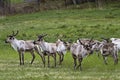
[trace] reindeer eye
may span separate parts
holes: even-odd
[[[8,38],[11,39],[12,39],[12,37]]]
[[[14,37],[10,37],[9,39],[14,39]]]
[[[39,41],[40,41],[40,39],[36,40]]]

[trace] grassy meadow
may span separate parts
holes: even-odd
[[[74,70],[73,67],[73,60],[71,56],[71,53],[68,51],[66,55],[62,65],[58,65],[58,63],[56,68],[50,67],[52,68],[44,68],[41,59],[37,53],[36,56],[35,60],[33,64],[29,64],[31,59],[31,55],[28,53],[25,54],[25,65],[21,66],[19,64],[19,60],[17,52],[12,49],[10,45],[5,43],[4,40],[7,38],[5,37],[13,32],[11,31],[15,31],[19,30],[19,33],[16,38],[18,39],[29,40],[36,40],[37,36],[35,35],[43,34],[47,34],[49,35],[45,37],[45,41],[50,42],[54,42],[59,38],[60,38],[66,41],[71,40],[71,41],[75,41],[79,38],[89,38],[94,37],[94,39],[101,40],[101,37],[108,37],[106,38],[115,37],[120,37],[120,9],[118,8],[107,8],[102,10],[92,9],[87,9],[81,10],[77,9],[71,10],[72,9],[64,10],[56,10],[46,11],[29,14],[20,14],[12,16],[4,16],[0,17],[0,80],[120,80],[120,61],[117,66],[113,64],[113,60],[110,56],[108,59],[108,66],[103,63],[102,55],[98,58],[96,54],[94,54],[85,58],[84,59],[82,64],[83,70],[84,71]],[[50,59],[51,67],[54,63],[53,58]],[[57,64],[58,62],[58,55],[57,57]]]

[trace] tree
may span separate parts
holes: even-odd
[[[5,8],[3,7],[8,7],[8,9],[11,5],[11,0],[0,0],[0,7]]]
[[[37,0],[38,6],[40,6],[40,1],[42,0]]]
[[[3,7],[4,5],[4,0],[0,0],[0,7]]]
[[[69,4],[74,4],[74,5],[78,4],[81,0],[64,0],[66,6]]]
[[[0,0],[0,7],[3,14],[10,13],[11,7],[11,0]]]
[[[96,7],[100,8],[98,9],[103,9],[104,3],[105,5],[105,0],[95,0],[96,2]]]

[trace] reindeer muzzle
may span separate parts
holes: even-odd
[[[5,43],[8,43],[7,39],[6,41],[5,39]]]

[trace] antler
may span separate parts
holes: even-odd
[[[109,42],[109,38],[103,38],[102,36],[102,39],[107,40],[105,41]]]
[[[82,40],[78,39],[81,45],[85,45],[80,41]]]
[[[89,42],[90,43],[93,39],[93,37],[92,37]]]
[[[43,35],[43,34],[39,35],[38,38],[40,38],[40,39],[48,35],[46,34]]]
[[[15,35],[14,31],[11,32],[13,32],[12,36],[16,36],[19,32],[18,29]]]
[[[14,31],[12,31],[13,34],[11,35],[14,35]]]

